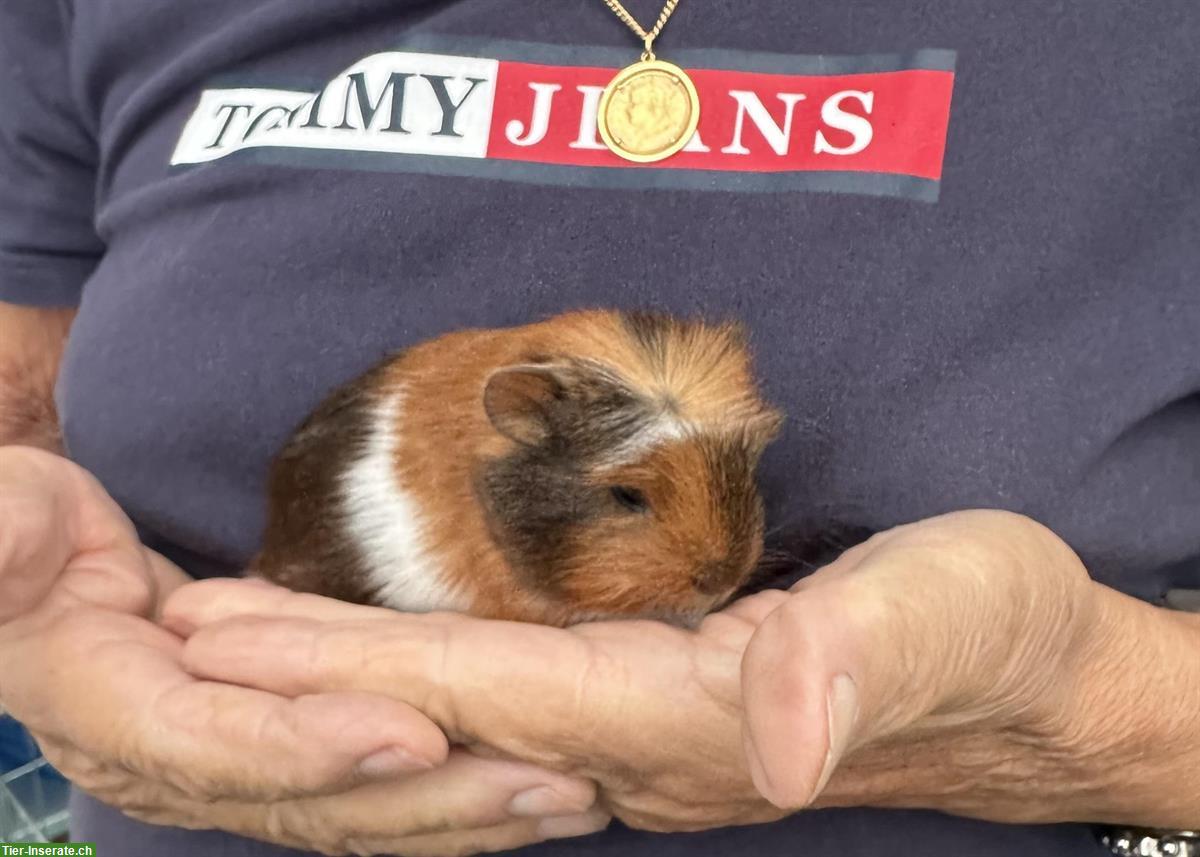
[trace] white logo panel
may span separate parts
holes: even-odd
[[[196,108],[183,129],[170,163],[189,164],[215,160],[242,149],[263,146],[327,149],[482,158],[486,157],[499,62],[489,59],[396,52],[368,56],[336,77],[318,93],[246,88],[204,91]]]

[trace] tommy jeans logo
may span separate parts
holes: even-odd
[[[171,161],[175,165],[199,164],[249,150],[262,160],[360,168],[478,176],[551,184],[773,191],[809,189],[937,199],[948,127],[954,74],[952,51],[922,51],[906,56],[840,57],[789,57],[702,51],[672,55],[694,79],[702,104],[699,129],[684,151],[652,166],[630,164],[608,151],[598,136],[596,119],[601,90],[628,56],[593,50],[574,51],[539,45],[492,43],[478,47],[494,54],[490,58],[412,49],[374,54],[358,62],[317,90],[230,88],[205,90],[182,132]]]

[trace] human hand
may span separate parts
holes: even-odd
[[[0,696],[5,706],[31,730],[48,759],[76,784],[133,816],[156,823],[199,828],[215,827],[292,846],[334,853],[448,855],[511,848],[554,836],[579,834],[603,827],[608,817],[592,808],[592,784],[524,764],[450,753],[441,731],[421,714],[401,701],[352,692],[290,698],[193,678],[181,666],[182,641],[151,621],[163,595],[187,579],[183,573],[139,544],[131,524],[93,478],[70,462],[31,449],[0,448]]]
[[[353,690],[384,694],[416,705],[438,722],[454,742],[467,744],[477,753],[518,759],[599,781],[604,806],[630,825],[657,830],[686,830],[770,820],[785,814],[765,800],[754,787],[743,748],[740,666],[743,651],[759,621],[788,596],[784,592],[763,593],[705,619],[695,633],[650,621],[593,623],[562,629],[447,614],[408,615],[237,581],[205,581],[178,590],[164,609],[164,623],[190,637],[183,658],[195,675],[235,682],[288,696]]]
[[[238,583],[202,583],[178,590],[167,608],[175,625],[191,635],[183,657],[190,671],[292,695],[319,690],[371,690],[413,703],[478,752],[500,753],[597,779],[603,803],[632,825],[667,831],[767,820],[805,806],[863,805],[926,808],[1005,822],[1098,821],[1184,829],[1196,826],[1200,795],[1194,779],[1200,719],[1192,706],[1144,705],[1158,693],[1183,701],[1200,692],[1200,618],[1157,609],[1091,581],[1076,554],[1052,532],[1026,517],[998,511],[968,511],[930,519],[879,534],[796,586],[791,593],[762,593],[706,619],[696,634],[647,622],[606,622],[562,630],[449,616],[407,616],[259,587],[251,596]]]
[[[605,805],[633,826],[677,831],[766,820],[811,804],[924,807],[1004,821],[1075,820],[1107,816],[1088,801],[1082,772],[1113,736],[1097,733],[1086,711],[1113,670],[1096,667],[1114,624],[1100,604],[1116,593],[1092,583],[1075,554],[1057,537],[1027,517],[977,510],[935,518],[879,534],[793,589],[750,597],[705,620],[695,634],[648,622],[603,622],[561,630],[443,615],[405,616],[262,587],[249,596],[237,583],[203,583],[177,591],[166,612],[189,639],[183,659],[195,674],[244,683],[286,695],[355,689],[384,693],[419,706],[458,742],[596,779]]]
[[[780,807],[863,805],[927,808],[1003,822],[1105,821],[1095,762],[1111,752],[1104,776],[1123,769],[1116,730],[1102,718],[1120,721],[1128,709],[1109,696],[1121,683],[1110,680],[1123,666],[1108,644],[1116,626],[1110,606],[1134,602],[1091,581],[1079,559],[1058,536],[1026,517],[999,511],[967,511],[930,519],[881,533],[795,586],[792,596],[765,620],[748,647],[741,672],[746,711],[746,746],[759,790]],[[1112,820],[1133,819],[1138,811],[1128,801]]]

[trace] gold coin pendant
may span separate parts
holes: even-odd
[[[697,91],[689,76],[677,65],[659,60],[644,60],[622,70],[606,87],[599,102],[598,129],[603,142],[617,155],[629,161],[647,163],[663,160],[683,149],[692,139],[699,121],[700,106]]]

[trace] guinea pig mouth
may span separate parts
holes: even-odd
[[[706,599],[704,605],[698,605],[693,609],[666,609],[650,617],[678,627],[694,631],[701,623],[705,617],[719,610],[729,602],[734,594],[735,590],[730,590],[721,597],[716,599]]]
[[[607,617],[612,619],[627,620],[645,620],[659,622],[686,630],[696,630],[709,611],[703,610],[690,611],[670,610],[649,610],[639,615],[635,616],[626,615],[617,617]]]
[[[688,630],[696,630],[703,620],[711,611],[700,612],[684,614],[679,614],[673,617],[666,619],[667,623]]]
[[[616,612],[590,612],[576,613],[570,620],[569,624],[597,621],[643,620],[657,621],[687,630],[695,630],[705,618],[730,603],[738,592],[737,587],[725,589],[720,597],[713,598],[709,597],[693,599],[687,607],[676,604],[648,604],[642,610],[635,612],[624,611]]]

